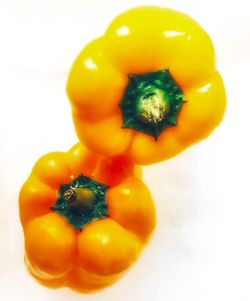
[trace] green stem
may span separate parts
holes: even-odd
[[[168,70],[161,70],[138,74],[129,74],[128,79],[128,83],[121,101],[120,106],[123,118],[122,128],[129,128],[144,133],[153,137],[156,141],[160,135],[167,127],[176,126],[179,112],[185,100],[183,92]]]
[[[92,190],[84,188],[75,188],[77,189],[69,188],[64,194],[64,198],[67,203],[68,201],[69,209],[72,210],[79,210],[83,212],[83,213],[87,213],[93,209],[95,196],[94,192]]]
[[[146,92],[142,95],[137,98],[136,103],[136,112],[137,116],[142,122],[156,124],[164,119],[167,113],[169,112],[170,106],[169,100],[166,93],[162,90],[158,89],[152,89],[152,91]]]
[[[106,192],[109,187],[90,178],[80,175],[73,181],[67,184],[64,184],[60,186],[58,197],[55,203],[51,209],[52,211],[56,212],[65,218],[70,225],[77,230],[81,231],[85,225],[90,223],[95,220],[108,216],[108,211],[106,199]]]

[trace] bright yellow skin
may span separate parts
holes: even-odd
[[[72,104],[74,124],[80,140],[92,151],[111,157],[120,154],[124,154],[137,164],[151,164],[174,156],[192,144],[208,136],[211,132],[220,122],[225,111],[226,99],[223,82],[215,67],[215,54],[211,40],[204,30],[192,19],[186,15],[172,10],[155,7],[140,7],[128,11],[118,16],[111,24],[103,36],[95,40],[85,47],[75,61],[72,67],[67,84],[67,91]],[[119,104],[126,87],[129,73],[141,73],[160,70],[169,69],[174,78],[183,91],[187,101],[183,106],[179,114],[177,126],[165,129],[156,142],[153,137],[131,129],[122,129],[122,116]]]
[[[68,286],[79,291],[92,291],[108,285],[115,281],[136,259],[151,233],[155,224],[155,211],[153,201],[149,191],[138,175],[138,169],[123,157],[109,159],[93,154],[80,144],[76,144],[68,153],[57,152],[44,155],[35,165],[30,176],[23,186],[20,193],[20,215],[25,237],[26,263],[31,274],[44,284],[50,286]],[[77,231],[59,214],[49,209],[54,205],[61,184],[69,183],[81,174],[83,174],[105,184],[110,186],[106,196],[109,216],[92,222],[84,227],[81,232]]]

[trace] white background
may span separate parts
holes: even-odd
[[[249,95],[250,79],[250,9],[247,0],[227,1],[217,0],[169,1],[65,0],[0,0],[0,129],[1,133],[0,166],[0,300],[51,301],[77,300],[104,301],[164,300],[175,301],[250,301],[250,166],[249,125],[250,99]],[[23,236],[18,216],[18,192],[34,163],[42,154],[56,150],[67,151],[77,140],[72,124],[70,108],[65,91],[65,84],[70,66],[81,48],[92,39],[102,34],[109,23],[118,13],[135,5],[157,4],[177,9],[187,13],[197,20],[208,32],[216,46],[218,67],[225,81],[228,98],[228,106],[224,121],[210,138],[194,146],[177,157],[163,163],[144,168],[144,177],[154,196],[158,213],[158,224],[153,238],[136,264],[121,281],[101,292],[89,295],[79,294],[66,288],[53,290],[43,287],[27,274],[23,261]]]

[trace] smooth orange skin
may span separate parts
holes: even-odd
[[[78,248],[80,263],[84,267],[89,271],[104,276],[120,273],[126,269],[134,262],[137,257],[141,247],[141,243],[137,237],[117,223],[111,218],[107,218],[94,222],[87,226],[84,231],[82,231],[78,237]]]
[[[25,236],[26,238],[25,243],[26,255],[30,262],[33,262],[40,274],[45,273],[49,275],[62,278],[73,266],[74,258],[76,254],[76,249],[77,235],[73,228],[68,225],[66,221],[57,214],[52,212],[41,216],[40,216],[31,220],[24,229]]]
[[[29,177],[22,187],[19,198],[20,218],[23,226],[25,239],[25,261],[28,269],[33,276],[45,285],[52,287],[68,286],[78,291],[87,292],[99,289],[111,284],[118,279],[137,258],[143,246],[153,230],[155,223],[155,212],[153,201],[147,188],[141,181],[141,170],[125,157],[118,156],[111,159],[92,153],[79,143],[66,152],[56,152],[48,154],[39,159],[33,168]],[[109,186],[106,197],[108,208],[109,216],[92,222],[84,227],[81,232],[77,231],[59,214],[50,210],[56,201],[60,185],[69,183],[81,174],[88,176]],[[122,194],[124,189],[131,191],[128,195],[128,199]],[[138,214],[138,222],[137,227],[134,219],[134,211]],[[119,201],[116,197],[129,205],[119,206]],[[133,192],[138,186],[138,194],[133,196]]]
[[[133,178],[128,178],[119,185],[111,188],[107,194],[107,199],[109,210],[109,214],[114,220],[125,228],[130,230],[135,233],[139,236],[144,240],[148,240],[148,235],[153,229],[155,225],[155,218],[153,218],[154,212],[154,205],[152,201],[152,197],[149,190],[146,186],[141,180]]]
[[[215,67],[215,56],[213,44],[205,31],[192,19],[188,16],[170,9],[155,7],[139,7],[128,11],[115,18],[108,28],[103,36],[93,41],[82,50],[72,66],[67,83],[67,92],[72,105],[74,125],[79,138],[88,148],[97,153],[111,157],[120,154],[126,155],[136,164],[145,165],[155,163],[173,157],[191,145],[208,136],[221,121],[226,107],[226,97],[223,82]],[[156,142],[151,136],[131,129],[122,129],[122,117],[119,105],[127,84],[129,73],[140,73],[154,71],[163,69],[169,69],[174,78],[182,89],[187,100],[180,112],[177,126],[165,129]],[[105,143],[101,140],[105,138]]]

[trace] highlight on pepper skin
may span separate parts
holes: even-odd
[[[72,106],[73,118],[78,137],[91,151],[111,157],[121,154],[125,155],[137,164],[146,165],[161,161],[173,157],[191,145],[207,137],[216,128],[223,118],[226,104],[226,96],[223,82],[219,74],[216,70],[214,47],[207,33],[190,17],[182,13],[170,9],[157,7],[139,7],[126,11],[113,20],[103,36],[91,42],[84,48],[74,62],[70,72],[67,84],[67,92]]]
[[[155,208],[150,192],[141,179],[140,170],[124,157],[120,156],[110,159],[92,153],[80,144],[76,144],[68,153],[56,152],[48,154],[39,159],[33,168],[31,174],[21,189],[19,201],[20,217],[24,232],[25,242],[25,262],[30,273],[42,284],[52,287],[68,286],[73,289],[84,292],[90,292],[102,288],[111,284],[122,276],[138,257],[143,247],[150,237],[155,225]]]

